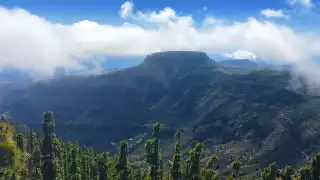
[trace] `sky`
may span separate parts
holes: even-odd
[[[101,70],[100,66],[108,56],[143,56],[153,52],[173,50],[195,50],[219,55],[224,58],[233,59],[271,60],[304,65],[300,72],[308,71],[308,76],[311,76],[310,72],[319,72],[311,63],[312,58],[320,55],[320,5],[318,0],[226,0],[222,1],[206,0],[187,1],[179,0],[163,0],[159,1],[147,0],[134,0],[130,1],[114,0],[0,0],[0,68],[16,68],[28,71],[39,76],[48,76],[53,75],[57,67],[63,67],[69,70],[83,71],[89,68],[85,65],[89,63],[94,65],[96,70]]]

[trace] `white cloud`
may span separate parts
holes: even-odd
[[[204,20],[204,24],[209,25],[211,25],[217,23],[217,19],[213,17],[206,17]]]
[[[52,23],[38,16],[21,9],[14,9],[0,8],[0,68],[5,67],[14,67],[28,70],[43,75],[51,75],[57,66],[62,66],[68,69],[79,69],[84,68],[83,61],[91,61],[93,55],[145,55],[156,51],[177,50],[198,50],[213,53],[232,52],[238,49],[249,50],[255,54],[259,58],[271,60],[282,60],[290,62],[303,62],[311,59],[312,55],[316,53],[320,53],[320,36],[307,32],[297,32],[288,26],[276,24],[272,22],[259,20],[252,17],[247,20],[242,22],[224,23],[219,23],[212,26],[203,28],[195,25],[192,16],[178,16],[173,9],[166,8],[159,12],[141,12],[136,14],[130,9],[132,16],[141,16],[143,20],[149,23],[156,23],[157,26],[147,27],[139,24],[131,23],[125,23],[119,26],[107,24],[100,24],[86,20],[69,25],[59,24]]]
[[[119,12],[121,17],[123,18],[127,18],[127,17],[131,16],[132,12],[133,12],[133,8],[134,4],[130,1],[126,1],[124,4],[123,3]]]
[[[146,12],[143,12],[139,11],[136,16],[137,16],[138,19],[142,19],[152,23],[167,23],[177,18],[176,13],[174,10],[168,7],[166,8],[165,8],[159,12],[158,13],[154,11],[145,13]]]
[[[267,18],[283,18],[287,17],[283,12],[282,10],[265,9],[263,10],[261,10],[260,13]]]
[[[232,53],[228,53],[224,54],[224,57],[234,59],[243,59],[256,60],[257,58],[257,56],[253,53],[249,51],[243,50],[236,50],[236,51]]]
[[[293,6],[294,5],[300,5],[306,8],[312,8],[313,6],[312,0],[288,0],[289,4]]]

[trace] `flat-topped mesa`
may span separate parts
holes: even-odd
[[[162,71],[167,78],[169,78],[181,76],[187,73],[195,70],[201,67],[208,65],[213,64],[213,61],[208,57],[206,53],[202,52],[192,51],[169,51],[165,52],[159,52],[148,55],[147,56],[142,64],[156,71]]]
[[[158,52],[150,54],[145,58],[144,63],[148,64],[149,65],[153,65],[174,66],[179,66],[185,64],[191,64],[197,67],[198,66],[206,65],[209,62],[211,62],[210,58],[208,57],[206,53],[202,52],[192,51],[169,51],[165,52]]]

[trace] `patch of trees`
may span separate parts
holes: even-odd
[[[98,152],[90,148],[80,146],[74,143],[64,142],[57,138],[55,132],[55,122],[52,111],[44,113],[43,130],[43,135],[41,136],[32,130],[27,134],[17,133],[12,125],[6,121],[4,117],[1,117],[0,126],[0,180],[215,180],[222,179],[218,170],[218,158],[215,154],[209,158],[205,166],[201,165],[200,160],[202,152],[202,146],[199,142],[190,150],[188,158],[184,161],[181,154],[181,140],[182,132],[178,129],[175,135],[176,140],[174,144],[172,159],[165,160],[163,156],[162,151],[159,147],[160,136],[163,125],[159,123],[154,123],[152,136],[145,144],[145,161],[147,166],[142,168],[132,166],[128,159],[128,144],[125,140],[120,143],[120,149],[117,156],[112,157],[106,152]],[[291,180],[295,179],[304,180],[320,180],[320,153],[314,157],[309,165],[303,167],[297,171],[289,166],[283,169],[278,169],[275,163],[272,164],[264,169],[261,174],[260,179],[265,180]],[[240,170],[242,165],[240,158],[235,158],[230,165],[234,171],[225,179],[231,180],[246,179],[246,177],[241,176]],[[169,165],[165,161],[170,161]]]

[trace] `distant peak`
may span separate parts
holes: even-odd
[[[206,53],[205,52],[197,51],[163,51],[161,52],[157,52],[147,55],[147,57],[150,56],[172,56],[176,55],[191,56],[204,56],[208,57]]]
[[[148,64],[149,65],[164,65],[166,64],[170,66],[174,66],[178,65],[191,63],[195,65],[198,65],[205,64],[209,61],[211,61],[207,54],[203,52],[193,51],[166,51],[164,52],[158,52],[150,54],[145,58],[144,63]]]
[[[143,63],[144,66],[146,66],[154,71],[154,73],[157,72],[163,76],[167,78],[177,77],[182,76],[201,67],[214,64],[213,63],[213,61],[208,57],[206,53],[202,52],[192,51],[169,51],[165,52],[160,52],[149,54],[145,59]]]

